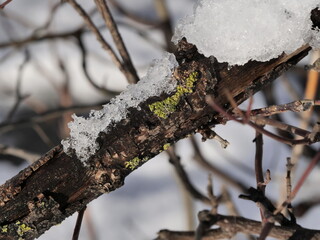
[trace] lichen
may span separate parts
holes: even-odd
[[[16,223],[17,227],[17,234],[20,236],[19,239],[24,239],[22,238],[24,234],[32,229],[33,228],[31,228],[25,224],[20,222],[21,221],[17,221]]]
[[[149,105],[150,112],[151,111],[159,117],[165,119],[172,113],[176,111],[176,108],[179,103],[182,96],[186,94],[189,94],[193,92],[193,88],[195,83],[198,79],[198,72],[194,71],[187,78],[183,80],[182,84],[177,86],[175,94],[161,101],[157,101]]]
[[[140,164],[147,161],[149,159],[146,157],[142,159],[138,158],[140,157],[136,157],[131,160],[126,162],[125,163],[125,168],[129,168],[127,169],[133,170],[137,168]]]
[[[165,151],[169,149],[170,145],[171,144],[167,143],[165,145],[164,143],[163,150]]]
[[[3,233],[7,233],[8,231],[8,225],[5,225],[1,227],[1,232]]]

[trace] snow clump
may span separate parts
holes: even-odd
[[[227,62],[231,65],[242,65],[246,63],[250,60],[267,61],[280,55],[284,52],[288,55],[305,44],[310,44],[317,47],[320,46],[320,36],[319,29],[312,30],[312,22],[310,18],[310,14],[312,10],[320,5],[318,0],[200,0],[194,10],[193,15],[187,17],[180,21],[177,27],[173,40],[176,44],[182,37],[186,37],[187,41],[197,46],[198,50],[207,57],[211,56],[215,56],[219,62]]]
[[[68,127],[70,128],[70,138],[62,141],[62,144],[65,152],[68,153],[70,149],[74,149],[77,156],[81,161],[85,162],[89,157],[95,153],[99,146],[96,142],[99,132],[108,132],[108,129],[114,124],[126,118],[128,111],[128,109],[132,107],[137,108],[140,103],[153,96],[158,96],[163,93],[170,93],[176,88],[176,81],[172,79],[172,73],[174,68],[178,66],[178,64],[173,54],[165,53],[162,59],[158,60],[154,60],[147,72],[146,76],[142,78],[137,84],[129,85],[126,90],[111,100],[109,104],[104,105],[102,110],[92,110],[88,118],[80,117],[73,115],[73,121],[68,123]]]

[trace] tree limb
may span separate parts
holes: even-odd
[[[201,239],[206,240],[229,239],[239,233],[259,235],[262,229],[262,223],[257,221],[252,220],[241,217],[233,216],[215,215],[211,215],[209,219],[212,224],[219,226],[219,228],[207,230]],[[274,226],[270,232],[268,236],[278,239],[287,240],[285,239],[296,240],[300,239],[309,240],[320,240],[320,231],[294,227],[286,227]],[[161,230],[158,234],[158,238],[155,240],[194,240],[195,233],[191,231],[177,231]]]
[[[252,61],[242,66],[238,66],[228,69],[227,64],[220,64],[212,58],[207,58],[198,53],[195,46],[181,40],[176,55],[179,65],[174,74],[176,81],[182,82],[193,73],[197,73],[196,82],[192,93],[182,96],[175,112],[171,113],[165,120],[150,111],[149,105],[157,101],[161,101],[171,96],[166,94],[148,99],[139,105],[140,110],[133,108],[128,110],[127,118],[115,124],[107,134],[101,132],[97,141],[100,147],[94,156],[90,157],[85,167],[74,154],[70,156],[64,153],[62,146],[58,145],[38,160],[0,187],[0,239],[16,239],[20,236],[26,239],[33,239],[38,237],[51,227],[59,223],[75,212],[80,210],[90,202],[104,193],[113,191],[123,186],[125,177],[152,157],[164,150],[167,144],[172,144],[194,133],[203,126],[211,126],[224,122],[224,118],[212,109],[206,102],[206,95],[215,96],[215,101],[227,111],[232,110],[222,90],[227,88],[238,105],[268,84],[309,53],[310,47],[304,46],[289,55],[284,55],[266,62],[258,62]],[[130,165],[134,160],[136,165]]]

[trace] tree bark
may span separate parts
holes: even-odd
[[[248,219],[241,217],[233,216],[215,215],[211,215],[209,220],[216,225],[220,227],[218,228],[209,230],[202,236],[202,240],[208,240],[229,239],[233,238],[236,234],[240,233],[254,235],[258,235],[262,232],[263,224],[260,222]],[[293,240],[320,240],[320,231],[307,229],[299,227],[294,227],[274,226],[270,232],[268,236],[278,239],[284,240],[288,239]],[[195,240],[195,232],[191,231],[177,231],[161,230],[158,234],[157,240]]]
[[[196,47],[183,39],[179,44],[176,56],[180,66],[175,70],[174,75],[180,86],[184,86],[191,75],[196,76],[192,91],[184,94],[173,112],[165,118],[160,117],[150,110],[150,104],[170,98],[174,94],[165,94],[150,98],[139,105],[140,109],[130,108],[127,118],[115,124],[108,133],[100,133],[97,141],[100,147],[96,154],[89,159],[87,165],[78,160],[74,153],[70,156],[64,153],[61,145],[56,146],[45,155],[0,187],[0,239],[33,239],[38,237],[51,227],[61,222],[75,212],[80,210],[90,202],[105,193],[113,191],[122,186],[126,176],[150,159],[164,150],[167,146],[187,137],[202,128],[211,127],[226,120],[206,104],[206,96],[210,95],[214,96],[216,102],[227,110],[231,110],[230,105],[224,94],[224,89],[228,89],[238,105],[275,79],[282,73],[302,59],[310,50],[310,46],[304,46],[289,55],[284,54],[277,58],[266,62],[259,62],[251,61],[243,66],[228,68],[226,64],[221,64],[198,53]]]

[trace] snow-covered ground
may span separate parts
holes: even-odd
[[[89,204],[80,237],[83,240],[90,239],[88,222],[92,223],[97,239],[117,239],[121,240],[140,239],[154,239],[158,230],[166,228],[173,230],[188,230],[187,213],[184,194],[166,154],[162,153],[144,165],[128,177],[124,186],[114,192],[102,196]],[[102,100],[103,96],[89,85],[80,70],[80,56],[73,40],[68,41],[60,41],[54,44],[42,43],[30,45],[30,51],[33,57],[49,74],[51,80],[39,73],[35,64],[31,64],[25,69],[25,73],[22,83],[22,92],[30,94],[32,99],[36,102],[41,102],[48,107],[58,107],[59,96],[53,88],[53,84],[62,85],[62,74],[56,71],[57,65],[54,56],[58,55],[64,60],[70,72],[70,86],[75,103],[92,103]],[[201,144],[205,156],[217,166],[249,186],[256,184],[253,170],[254,158],[254,132],[250,127],[230,122],[225,126],[216,126],[216,132],[229,141],[231,145],[226,149],[221,149],[219,143],[211,141]],[[102,50],[94,37],[87,35],[84,41],[90,50],[89,59],[89,70],[97,83],[119,91],[125,90],[126,80],[109,59],[108,55]],[[273,199],[279,199],[280,183],[284,182],[286,158],[291,155],[289,149],[265,137],[264,142],[265,152],[264,159],[265,169],[270,168],[272,175],[272,181],[267,188],[267,194]],[[141,77],[153,59],[161,58],[163,51],[137,36],[131,29],[120,25],[120,31]],[[8,111],[14,102],[13,93],[16,85],[17,69],[23,60],[22,53],[15,52],[9,60],[0,63],[1,76],[0,103],[1,112]],[[27,1],[14,0],[4,10],[22,16],[33,25],[40,26],[45,20],[49,13],[50,8],[56,1],[31,0]],[[179,141],[177,148],[183,164],[195,185],[205,194],[208,174],[194,162],[189,140]],[[78,27],[81,20],[70,6],[65,6],[59,10],[50,28],[53,31],[65,31]],[[52,228],[38,239],[43,240],[71,239],[77,213],[60,224]],[[117,0],[131,11],[147,18],[157,19],[152,0]],[[178,20],[185,16],[193,13],[194,0],[167,1],[174,25],[178,25]],[[255,204],[236,198],[240,193],[230,188],[234,200],[243,216],[253,219],[260,220],[260,213]],[[22,39],[31,33],[17,24],[8,29],[0,27],[0,43],[9,39]],[[27,164],[20,165],[19,169],[5,161],[0,161],[0,184],[24,168]],[[320,212],[320,207],[316,207],[299,222],[302,226],[310,228],[320,228],[319,224],[316,220]],[[314,189],[316,185],[308,180],[302,194],[296,197],[300,199],[312,193],[314,197],[320,195]],[[277,97],[284,102],[292,101],[284,96],[284,88],[281,82],[277,82]],[[151,28],[149,32],[151,39],[163,45],[163,35]],[[195,201],[192,211],[195,225],[197,212],[207,207]],[[254,99],[254,107],[262,107],[266,105],[258,93]],[[218,194],[223,183],[213,176],[214,180],[215,190]],[[315,169],[310,179],[319,181],[319,169]],[[93,1],[80,1],[88,10],[93,7]],[[301,162],[297,176],[306,167],[306,163]],[[237,58],[229,61],[236,64],[246,60]],[[116,21],[127,21],[117,14]],[[219,212],[227,214],[227,210],[223,206]],[[110,36],[104,31],[106,38],[112,43]],[[5,21],[0,15],[0,25]],[[102,23],[96,16],[95,22]],[[293,17],[298,17],[292,9]],[[6,53],[1,50],[0,57]],[[196,138],[200,143],[200,135]],[[245,165],[241,169],[238,164]],[[235,239],[245,239],[240,236]],[[307,1],[312,5],[314,1]],[[247,107],[245,102],[243,108]],[[248,34],[249,38],[253,36]]]

